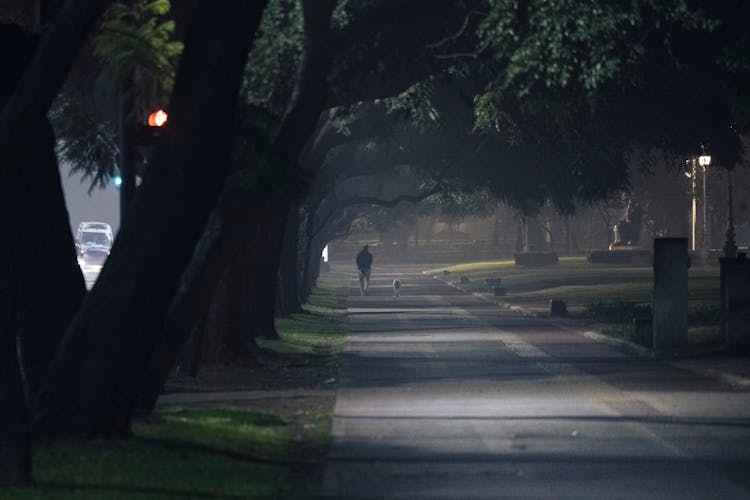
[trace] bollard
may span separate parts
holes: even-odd
[[[632,324],[632,335],[631,340],[643,346],[650,347],[653,343],[653,319],[649,316],[639,316],[633,317]]]
[[[654,243],[654,259],[653,263],[654,277],[653,308],[653,348],[658,351],[669,352],[686,347],[687,341],[688,264],[689,265],[687,238],[655,238]]]
[[[550,300],[550,314],[553,316],[567,316],[567,310],[566,303],[561,300]]]
[[[486,278],[485,280],[486,284],[490,287],[498,286],[501,285],[502,280],[503,279],[499,277],[496,277],[492,278]]]

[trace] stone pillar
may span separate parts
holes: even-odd
[[[687,346],[687,299],[688,295],[687,280],[687,272],[689,267],[687,238],[655,238],[654,243],[654,257],[653,261],[654,277],[653,310],[653,348],[658,351],[668,351]]]
[[[750,352],[750,260],[745,252],[739,252],[736,258],[720,258],[721,294],[721,311],[720,320],[722,337],[725,341],[728,350],[738,353],[745,353]]]

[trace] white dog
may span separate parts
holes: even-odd
[[[393,284],[392,283],[394,296],[397,297],[400,295],[401,281],[398,279],[394,279]]]

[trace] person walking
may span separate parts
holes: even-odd
[[[360,292],[362,296],[367,295],[367,291],[369,286],[373,257],[368,248],[366,243],[356,257],[356,264],[359,271],[359,276]]]

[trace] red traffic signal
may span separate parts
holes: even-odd
[[[147,122],[150,127],[161,127],[168,121],[168,114],[164,110],[160,109],[149,115]]]

